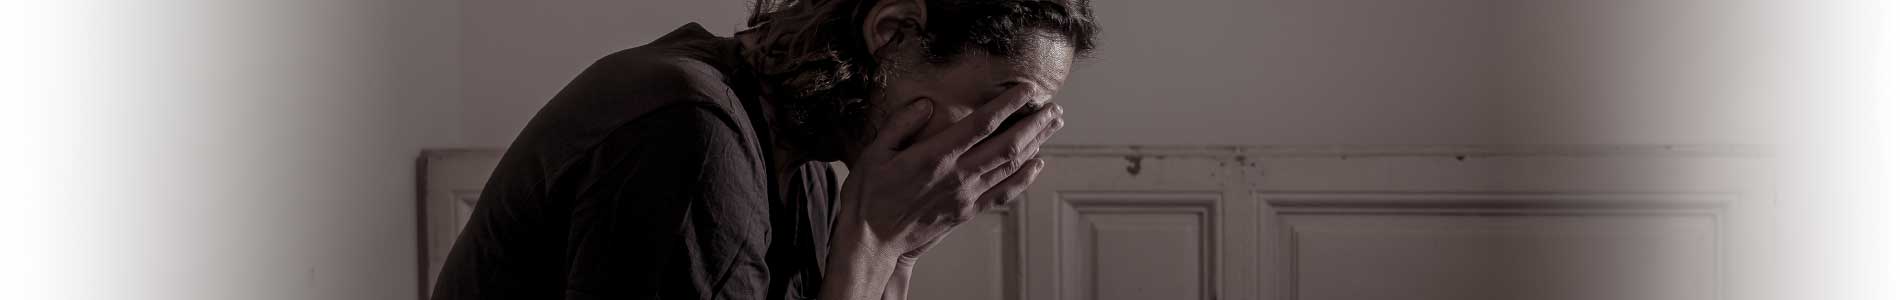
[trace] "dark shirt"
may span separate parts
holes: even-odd
[[[834,178],[825,162],[804,162],[791,171],[782,192],[773,188],[780,178],[771,172],[769,131],[736,39],[715,37],[696,24],[688,24],[649,44],[608,55],[587,68],[537,113],[503,156],[442,268],[432,296],[436,299],[791,299],[814,298],[820,279],[832,214]]]

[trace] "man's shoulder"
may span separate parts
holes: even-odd
[[[731,92],[724,75],[719,69],[704,61],[677,49],[642,46],[618,51],[598,59],[584,71],[583,76],[593,75],[614,87],[625,88],[640,95],[659,96],[657,100],[713,100],[708,98],[730,96]]]
[[[584,119],[598,119],[603,123],[617,124],[637,119],[660,108],[678,105],[707,105],[717,108],[719,114],[734,117],[741,123],[747,122],[745,106],[729,82],[727,71],[720,63],[731,63],[720,59],[723,44],[734,41],[712,36],[692,24],[648,44],[617,51],[599,58],[586,68],[551,101],[543,112],[568,118],[580,116]]]
[[[681,121],[717,121],[742,132],[749,131],[750,124],[745,107],[719,70],[706,62],[663,49],[638,47],[610,54],[596,61],[550,103],[544,112],[561,116],[557,122],[587,122],[594,126],[608,126],[612,128],[649,124],[662,120]]]
[[[595,61],[585,72],[601,71],[621,80],[626,86],[643,88],[650,92],[688,92],[684,96],[716,97],[730,96],[731,88],[727,83],[728,74],[712,61],[721,61],[722,45],[735,42],[709,34],[696,24],[689,24],[647,44],[614,52]]]
[[[731,41],[689,28],[684,28],[646,45],[618,51],[599,58],[579,74],[539,111],[524,129],[509,152],[525,151],[554,156],[551,160],[562,161],[611,139],[627,137],[612,135],[633,126],[648,126],[656,123],[641,120],[676,119],[665,115],[682,113],[695,114],[687,117],[712,117],[688,120],[695,122],[714,121],[724,129],[735,133],[745,142],[753,142],[752,128],[746,107],[726,81],[727,75],[709,58]],[[702,110],[674,110],[678,105],[706,108]]]
[[[749,131],[750,124],[745,107],[729,84],[721,71],[708,63],[690,56],[671,53],[665,49],[634,48],[614,53],[598,60],[595,66],[606,66],[611,77],[609,89],[629,89],[624,93],[614,93],[620,96],[597,100],[616,103],[594,106],[595,109],[610,107],[639,107],[630,109],[616,109],[618,114],[629,117],[628,121],[652,119],[696,122],[717,121],[742,132]]]

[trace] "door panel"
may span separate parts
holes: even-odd
[[[421,197],[418,201],[418,220],[421,246],[418,252],[422,266],[420,293],[425,300],[432,291],[436,277],[450,249],[473,210],[487,179],[500,160],[500,152],[490,149],[468,149],[464,150],[439,150],[425,151],[419,160],[418,168],[421,173]]]
[[[981,214],[973,220],[958,228],[931,250],[928,255],[919,259],[912,274],[911,299],[926,300],[953,300],[1018,299],[1020,290],[1017,286],[1020,276],[1020,268],[1017,262],[1019,253],[1016,215],[1005,210]]]
[[[1213,292],[1215,238],[1214,205],[1218,202],[1219,194],[1204,193],[1118,194],[1062,194],[1063,207],[1061,228],[1065,285],[1063,294],[1070,299],[1207,299]]]
[[[1268,232],[1268,238],[1280,242],[1291,257],[1286,269],[1273,271],[1290,273],[1293,299],[1713,299],[1716,258],[1716,224],[1712,214],[1649,214],[1573,211],[1521,211],[1517,213],[1454,213],[1441,211],[1415,214],[1397,213],[1284,214],[1280,232]]]
[[[911,296],[916,299],[1387,299],[1741,299],[1753,293],[1737,293],[1736,269],[1760,270],[1771,252],[1737,246],[1757,238],[1773,214],[1759,178],[1764,172],[1758,151],[1733,147],[1544,146],[1528,147],[1416,146],[1113,147],[1103,146],[1048,146],[1041,152],[1048,165],[1038,182],[1009,208],[984,214],[954,232],[918,262]],[[427,285],[471,204],[459,199],[474,199],[500,152],[491,150],[425,152],[424,224]]]

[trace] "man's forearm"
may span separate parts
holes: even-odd
[[[820,300],[880,300],[886,293],[886,285],[892,281],[898,258],[902,253],[877,241],[862,224],[846,224],[833,233],[832,244],[820,292]]]

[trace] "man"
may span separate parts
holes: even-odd
[[[716,37],[691,23],[649,44],[608,55],[581,73],[535,116],[503,157],[442,270],[433,295],[438,299],[660,298],[669,299],[904,299],[913,261],[950,230],[985,209],[1006,204],[1030,184],[1044,164],[1034,156],[1043,142],[1062,126],[1060,106],[1048,103],[1065,80],[1073,60],[1093,49],[1096,29],[1085,1],[989,0],[795,0],[757,2],[748,28],[731,38]],[[838,189],[825,161],[846,161],[852,173]]]

